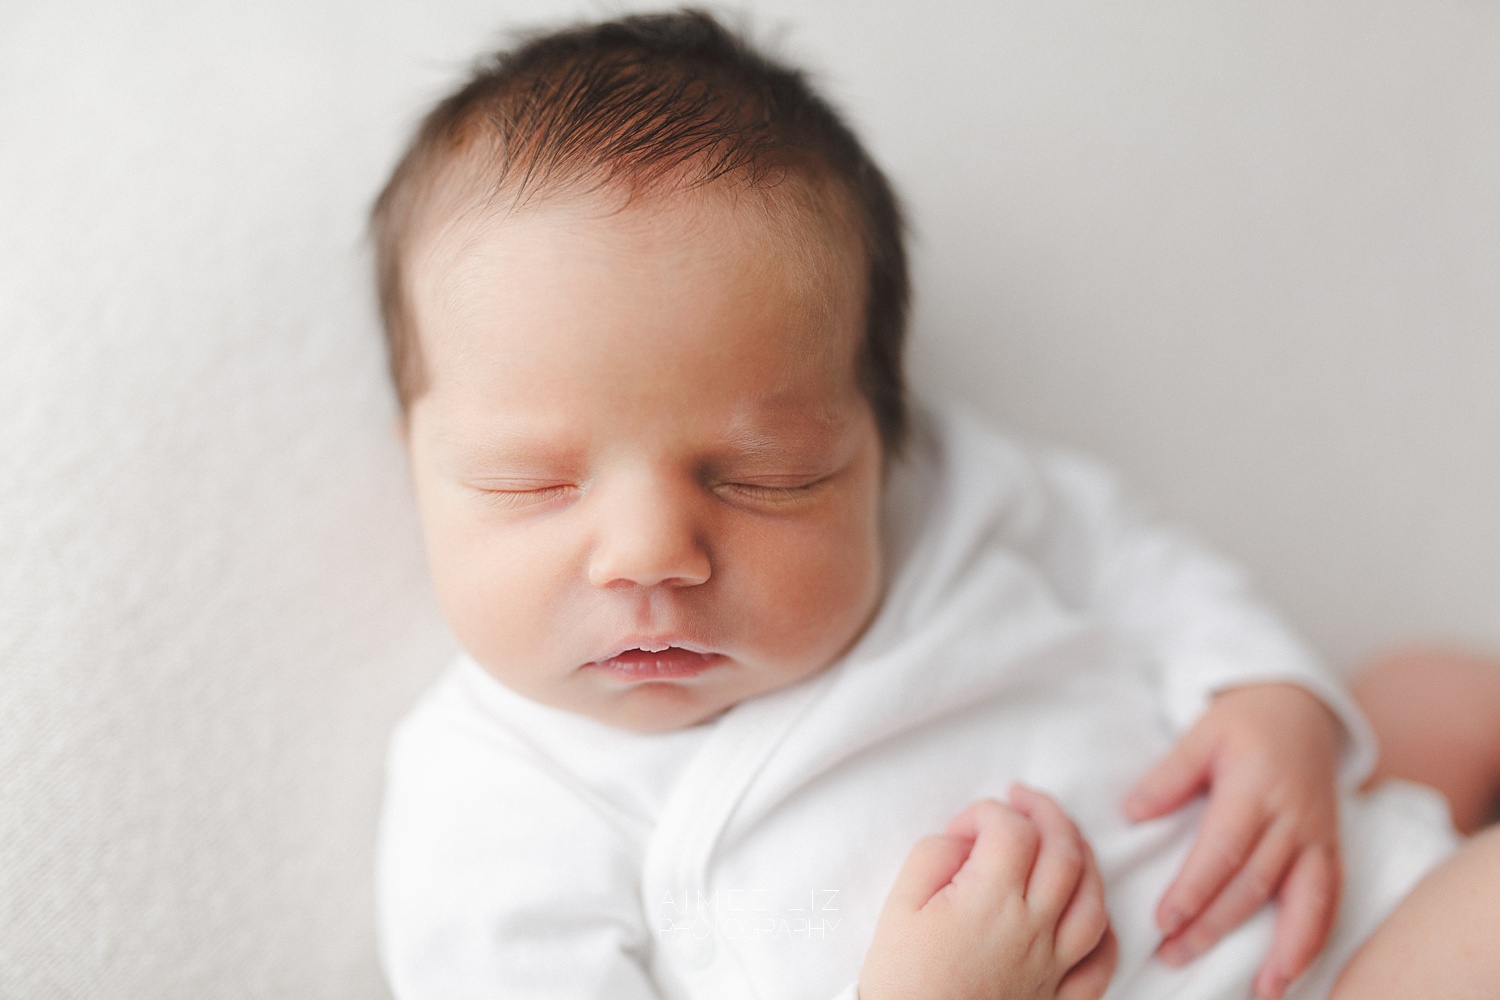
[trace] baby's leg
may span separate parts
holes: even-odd
[[[1500,830],[1497,826],[1477,835],[1450,859],[1423,879],[1354,955],[1336,983],[1329,1000],[1407,1000],[1418,997],[1439,1000],[1494,1000],[1500,989],[1500,869]]]
[[[1372,782],[1391,776],[1416,781],[1438,789],[1448,799],[1456,828],[1470,834],[1492,818],[1500,791],[1500,662],[1440,651],[1415,651],[1394,655],[1375,663],[1354,682],[1354,695],[1376,730],[1382,752]]]

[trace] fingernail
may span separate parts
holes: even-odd
[[[1263,974],[1258,978],[1255,990],[1257,998],[1261,1000],[1280,1000],[1289,986],[1290,981],[1285,975],[1273,974],[1269,975]]]
[[[1187,914],[1178,909],[1172,909],[1165,913],[1162,924],[1162,929],[1168,937],[1176,933],[1187,921]]]
[[[1160,960],[1173,967],[1180,967],[1186,964],[1192,957],[1190,951],[1180,943],[1174,942],[1158,948],[1157,956]]]

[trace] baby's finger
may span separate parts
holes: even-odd
[[[1036,823],[1011,807],[992,799],[976,801],[948,825],[948,835],[973,839],[973,846],[966,861],[953,880],[959,890],[974,890],[970,898],[975,901],[996,899],[1003,895],[1023,895],[1039,847],[1040,837]]]
[[[1024,893],[1030,908],[1048,926],[1054,925],[1072,899],[1086,868],[1086,845],[1076,826],[1056,802],[1042,792],[1017,784],[1010,789],[1010,800],[1018,812],[1032,820],[1040,835],[1040,842]]]
[[[1211,798],[1194,843],[1181,870],[1162,898],[1157,911],[1157,924],[1168,937],[1178,932],[1197,916],[1244,864],[1265,830],[1268,819],[1261,812],[1255,799],[1244,795],[1216,794]]]
[[[1059,984],[1056,994],[1057,1000],[1099,1000],[1107,989],[1118,959],[1118,943],[1112,929],[1106,928],[1105,933],[1091,954],[1068,971]]]
[[[1265,1000],[1279,1000],[1291,982],[1304,972],[1322,948],[1336,915],[1340,891],[1341,871],[1336,851],[1330,847],[1314,846],[1305,849],[1296,859],[1282,886],[1272,948],[1256,980],[1256,993]]]
[[[1158,817],[1178,809],[1208,785],[1211,775],[1210,769],[1215,743],[1206,732],[1195,729],[1188,732],[1136,785],[1121,805],[1129,819],[1139,821]]]
[[[1162,944],[1157,954],[1170,965],[1182,965],[1205,952],[1267,902],[1281,884],[1294,856],[1295,844],[1292,825],[1288,823],[1273,823],[1259,843],[1248,861],[1199,916]]]
[[[949,884],[969,856],[970,842],[960,837],[948,836],[930,836],[919,840],[907,857],[888,896],[888,904],[910,913],[920,910],[942,889]]]
[[[1085,841],[1085,869],[1076,891],[1059,921],[1054,937],[1054,950],[1060,960],[1066,963],[1076,962],[1093,952],[1109,930],[1110,924],[1106,905],[1104,884],[1091,850]]]
[[[944,833],[949,836],[965,838],[971,841],[977,838],[980,822],[981,812],[997,800],[989,799],[981,799],[972,803],[950,820],[945,829]]]

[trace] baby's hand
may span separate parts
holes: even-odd
[[[1159,903],[1156,921],[1166,936],[1157,954],[1171,965],[1182,965],[1201,954],[1275,896],[1279,904],[1272,947],[1255,980],[1259,997],[1276,1000],[1307,967],[1324,944],[1336,912],[1341,883],[1335,777],[1342,728],[1334,715],[1312,693],[1292,684],[1259,684],[1231,689],[1217,695],[1205,715],[1139,784],[1124,803],[1127,814],[1138,822],[1174,811],[1206,787],[1210,800],[1195,843],[1180,872]]]
[[[1115,966],[1116,947],[1105,907],[1103,884],[1088,844],[1056,803],[1042,793],[1017,785],[1011,789],[1009,806],[994,800],[977,801],[952,821],[944,835],[925,838],[914,847],[887,899],[862,971],[858,991],[862,1000],[1096,1000],[1104,993]]]

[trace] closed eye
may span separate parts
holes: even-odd
[[[792,481],[787,483],[771,482],[726,482],[715,485],[714,489],[720,496],[732,501],[746,501],[760,505],[777,506],[789,505],[807,501],[820,492],[822,487],[828,483],[831,477],[824,476],[808,481]]]

